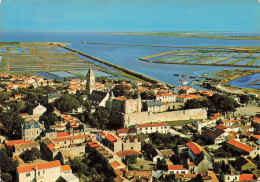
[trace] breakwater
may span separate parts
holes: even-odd
[[[132,76],[136,77],[145,81],[153,83],[162,82],[162,81],[149,77],[139,73],[133,71],[117,65],[106,61],[95,57],[79,51],[72,49],[62,45],[58,44],[58,46],[59,46],[66,49],[78,54],[94,60],[101,63],[111,67],[128,74]],[[173,87],[173,85],[165,83],[167,86],[172,87]]]

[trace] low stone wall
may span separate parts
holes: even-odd
[[[127,114],[121,113],[121,116],[119,113],[115,114],[112,114],[112,116],[117,116],[112,118],[111,118],[114,123],[122,124],[126,127],[130,125],[141,124],[153,122],[166,121],[184,120],[195,119],[206,119],[207,117],[207,112],[206,108],[200,108],[196,109],[192,109],[176,111],[172,111],[160,113],[142,112],[133,113]]]

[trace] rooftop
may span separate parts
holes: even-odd
[[[142,155],[142,153],[138,151],[134,150],[127,150],[123,151],[117,152],[117,155],[120,157],[126,156],[130,156],[133,155],[138,156]]]
[[[168,170],[188,170],[188,169],[183,167],[183,165],[170,165],[169,167],[168,165]]]
[[[37,168],[37,170],[45,169],[50,168],[61,166],[61,164],[59,160],[57,160],[55,161],[47,162],[38,164],[30,165],[26,166],[18,167],[17,168],[18,173],[23,173],[32,171],[36,170],[36,166]]]
[[[141,124],[137,125],[137,128],[150,127],[154,127],[167,126],[171,126],[169,124],[163,123],[149,123],[151,124],[148,123],[146,124]]]
[[[64,165],[62,166],[61,167],[61,172],[70,171],[72,170],[70,166],[71,165]]]
[[[194,154],[200,154],[203,150],[203,148],[201,146],[194,142],[190,142],[186,143],[186,146],[191,149]]]
[[[232,139],[227,142],[227,143],[241,149],[247,152],[250,152],[254,150],[255,149],[251,147],[242,143],[237,141],[233,139]]]
[[[6,142],[6,146],[14,146],[14,144],[18,144],[27,143],[32,143],[33,141],[32,140],[24,141],[22,138],[21,140],[17,140],[9,141]]]

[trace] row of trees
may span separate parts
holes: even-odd
[[[196,108],[207,107],[208,109],[208,114],[211,115],[214,113],[221,112],[219,113],[225,114],[228,112],[234,112],[236,111],[236,107],[239,107],[239,104],[234,100],[228,96],[225,95],[215,94],[213,96],[209,97],[206,98],[208,99],[198,100],[193,99],[187,101],[184,106],[184,109],[191,109]]]
[[[156,132],[154,133],[149,134],[149,137],[153,144],[159,149],[172,148],[172,149],[177,145],[182,145],[190,141],[187,138],[183,138],[178,135],[173,136],[169,134],[164,134]]]
[[[9,110],[5,112],[2,111],[4,110],[0,108],[0,132],[2,135],[7,136],[9,140],[19,139],[20,138],[22,134],[21,133],[21,125],[25,122],[23,118],[17,113],[12,110]]]
[[[97,156],[94,151],[93,152],[87,153],[84,156],[82,160],[78,158],[70,159],[69,162],[68,162],[71,167],[74,174],[85,181],[108,181],[106,182],[114,181],[115,174],[114,173],[112,168],[109,164],[105,163],[100,163],[101,159],[98,157]]]

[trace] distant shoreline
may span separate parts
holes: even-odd
[[[172,37],[176,37],[189,38],[193,38],[212,39],[221,39],[238,40],[260,40],[260,36],[243,36],[225,35],[220,35],[206,34],[211,32],[204,32],[204,34],[199,32],[112,32],[110,33],[106,33],[109,34],[128,35],[147,36],[153,36]],[[231,31],[230,33],[232,33]]]

